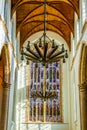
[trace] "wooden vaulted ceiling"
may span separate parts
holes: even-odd
[[[44,0],[11,0],[11,13],[13,17],[13,15],[16,10],[16,32],[18,33],[20,30],[20,46],[22,46],[25,41],[28,37],[37,32],[40,31],[44,30]],[[74,33],[74,13],[76,12],[79,17],[79,0],[46,0],[46,30],[52,31],[57,33],[64,38],[67,43],[70,49],[71,45],[70,40],[71,32]]]

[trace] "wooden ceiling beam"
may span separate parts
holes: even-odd
[[[52,5],[48,5],[50,6],[58,11],[65,17],[68,22],[68,24],[74,34],[74,21],[73,23],[74,19],[72,19],[73,21],[72,20],[73,25],[71,24],[69,18],[68,18],[66,13],[66,15],[61,11],[63,10],[58,10],[60,9],[56,7],[56,8]],[[74,17],[74,16],[73,15],[73,17]]]
[[[40,5],[32,10],[30,10],[32,11],[28,13],[28,14],[23,20],[17,29],[17,34],[19,30],[20,32],[20,29],[25,21],[27,21],[28,16],[37,9],[43,5],[41,3]]]
[[[16,10],[17,11],[18,8],[24,4],[39,4],[37,5],[41,4],[39,5],[43,4],[43,2],[37,1],[25,0],[18,0],[12,9],[12,16]]]
[[[16,10],[17,12],[17,8],[24,4],[42,4],[43,3],[44,5],[44,1],[40,1],[36,0],[35,1],[27,0],[18,0],[14,6],[13,5],[12,12],[12,16]],[[76,11],[76,12],[79,16],[79,11],[77,6],[76,5],[76,1],[70,0],[65,0],[67,1],[63,0],[60,0],[56,1],[58,0],[52,1],[48,0],[50,1],[45,2],[48,4],[53,4],[62,3],[62,2],[67,4],[72,7],[73,7],[74,11]]]
[[[21,23],[17,29],[17,34],[19,30],[20,32],[20,28],[25,24],[30,21],[34,21],[35,17],[39,16],[38,17],[37,19],[41,17],[43,14],[44,16],[44,12],[41,14],[35,14],[34,12],[35,15],[31,17],[29,17],[31,13],[32,14],[35,10],[35,13],[38,8],[39,11],[39,7],[34,10],[30,13],[28,13],[30,14],[25,17],[27,18],[24,18],[24,19]],[[74,32],[74,30],[72,26],[69,22],[69,20],[67,20],[65,16],[60,12],[62,16],[62,17],[58,15],[49,13],[47,11],[47,16],[51,15],[51,16],[56,18],[60,20],[66,22],[64,23],[68,24],[69,27],[72,33]],[[58,13],[59,10],[57,10],[55,8],[54,13],[55,11],[55,9]],[[41,6],[40,5],[40,7],[41,7]],[[49,7],[49,6],[48,5],[48,7]],[[62,18],[63,17],[65,18]]]
[[[74,35],[74,12],[76,12],[79,18],[79,0],[46,0],[46,9],[47,19],[46,23],[47,23],[46,29],[50,31],[52,31],[57,33],[64,38],[67,43],[68,43],[70,49],[70,37],[71,31]],[[10,0],[12,1],[11,12],[12,17],[14,13],[16,10],[16,15],[17,19],[16,20],[17,28],[16,32],[20,31],[21,35],[21,44],[23,44],[26,39],[27,38],[31,35],[41,30],[44,30],[44,0]],[[23,15],[22,13],[23,11]],[[23,32],[22,30],[23,28]]]
[[[69,25],[65,19],[61,18],[62,17],[52,14],[48,13],[47,16],[47,20],[45,21],[52,21],[53,19],[53,22],[56,18],[56,21],[60,21],[65,24]],[[40,15],[36,15],[26,20],[28,21],[24,22],[23,26],[28,23],[32,22],[41,21],[44,23],[44,21],[43,14],[38,14]],[[48,18],[49,16],[53,18],[52,19],[50,18],[51,19]],[[69,26],[70,30],[72,31],[71,27]],[[41,18],[41,16],[42,16],[42,17]]]
[[[77,14],[79,18],[79,9],[76,3],[76,0],[69,0],[69,1],[73,6],[74,11],[77,13]]]

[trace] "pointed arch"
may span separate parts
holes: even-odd
[[[10,81],[10,55],[9,51],[8,44],[4,44],[3,48],[2,46],[1,55],[2,67],[3,75],[2,80],[3,78],[3,83],[9,83]]]
[[[87,43],[85,43],[82,45],[81,52],[80,62],[79,73],[79,87],[80,101],[80,109],[81,119],[80,117],[81,123],[81,128],[82,130],[86,130],[87,122],[87,117],[86,119],[87,111]]]
[[[87,47],[86,43],[83,43],[81,50],[80,62],[79,73],[79,80],[80,84],[84,82],[86,79],[87,81]]]

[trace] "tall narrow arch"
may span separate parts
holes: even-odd
[[[87,116],[86,118],[87,112],[87,45],[85,44],[82,45],[81,54],[80,61],[79,76],[79,83],[80,97],[80,106],[81,110],[80,108],[81,112],[81,128],[82,130],[86,130],[87,126]]]
[[[1,97],[0,103],[1,109],[1,116],[0,123],[1,121],[0,125],[0,129],[5,130],[3,129],[7,129],[8,115],[8,111],[9,107],[8,109],[9,103],[9,96],[10,92],[9,94],[10,90],[9,92],[10,84],[9,85],[10,80],[10,55],[9,51],[8,44],[4,44],[4,46],[2,47],[0,59],[0,66],[1,70],[0,68],[1,73],[0,77],[1,81],[0,83],[1,89],[1,95],[0,93]]]
[[[3,48],[2,46],[1,55],[2,67],[3,75],[2,80],[3,78],[3,82],[9,83],[10,81],[10,55],[9,51],[8,44],[4,44]]]

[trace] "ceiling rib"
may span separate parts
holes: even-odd
[[[28,31],[25,38],[24,41],[30,36],[36,32],[34,30],[39,30],[37,31],[38,32],[43,30],[43,27],[41,25],[43,25],[43,23],[39,24],[32,29]],[[48,25],[51,25],[53,28],[50,29],[47,25],[47,30],[49,30],[49,31],[57,32],[57,33],[60,32],[59,35],[61,35],[61,37],[63,37],[68,44],[69,42],[66,37],[66,39],[64,33],[60,30],[61,29],[53,25],[48,23]],[[31,35],[30,35],[31,32]],[[39,28],[37,29],[37,28]],[[54,28],[54,29],[53,29]],[[55,30],[56,30],[56,31]],[[24,31],[23,31],[24,32]]]
[[[16,21],[17,29],[16,27],[16,32],[17,34],[19,30],[20,31],[21,37],[21,47],[25,41],[31,35],[41,30],[44,30],[44,25],[43,27],[44,21],[44,0],[11,0],[11,15],[12,17],[15,11],[16,13]],[[64,38],[67,43],[69,47],[69,49],[71,45],[70,40],[71,31],[74,35],[74,12],[76,12],[79,18],[79,0],[46,0],[46,4],[47,12],[46,11],[47,17],[47,30],[49,30],[57,33]]]

